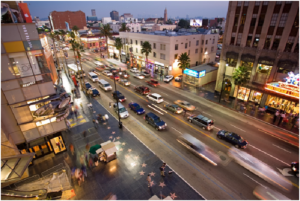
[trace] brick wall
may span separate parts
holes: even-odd
[[[52,11],[50,15],[52,16],[53,26],[54,24],[54,29],[66,29],[65,21],[66,22],[70,23],[69,24],[70,29],[72,29],[72,27],[76,25],[79,29],[83,29],[86,24],[86,17],[84,12],[80,11],[73,12],[69,11],[62,12]]]

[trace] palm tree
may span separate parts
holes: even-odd
[[[74,55],[76,64],[77,66],[77,71],[79,75],[79,78],[82,91],[84,89],[83,86],[81,74],[82,74],[81,57],[80,51],[81,52],[85,51],[83,50],[83,46],[81,45],[77,42],[76,43],[75,36],[75,35],[72,31],[71,35],[72,39],[70,40],[70,44],[71,44]],[[79,71],[78,64],[78,60],[79,59],[80,67],[80,69]],[[76,57],[76,52],[77,54],[77,56]],[[77,58],[78,55],[78,58]]]
[[[121,38],[116,38],[115,40],[115,44],[114,44],[117,50],[118,49],[119,50],[120,62],[121,60],[121,50],[123,46]]]
[[[56,57],[56,61],[57,61],[58,68],[60,68],[59,63],[59,59],[57,55],[56,47],[55,43],[55,39],[57,39],[57,37],[55,33],[53,32],[52,31],[49,35],[53,42],[53,46]]]
[[[118,30],[121,32],[125,32],[130,31],[130,28],[126,26],[126,23],[122,23],[121,28]]]
[[[178,65],[180,69],[181,67],[182,71],[182,76],[184,71],[188,66],[189,68],[190,63],[190,59],[187,53],[185,53],[187,52],[183,53],[179,56],[178,61],[179,61]],[[183,82],[182,80],[181,87],[183,87]]]
[[[105,24],[107,25],[103,25],[103,27],[100,27],[100,35],[105,37],[106,41],[107,55],[109,59],[110,57],[109,58],[108,43],[108,37],[111,37],[112,35],[112,29],[111,29],[109,24]]]
[[[234,79],[234,83],[238,88],[237,92],[239,91],[239,87],[245,85],[249,80],[250,78],[250,72],[248,68],[244,66],[240,66],[234,70],[232,78]],[[235,108],[237,104],[237,99],[238,99],[236,96],[235,101]]]
[[[145,41],[142,45],[141,53],[144,54],[145,54],[146,58],[146,67],[148,67],[148,57],[150,52],[151,54],[152,49],[151,44],[147,41]]]
[[[78,31],[79,29],[75,24],[72,28],[72,30],[75,34],[76,37],[78,35]],[[81,45],[81,40],[79,36],[79,41]],[[78,39],[77,38],[77,40],[78,40]]]
[[[59,32],[63,39],[63,41],[65,41],[65,37],[67,33],[68,32],[66,32],[63,30],[59,30]]]

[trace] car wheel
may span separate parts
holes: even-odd
[[[235,145],[236,148],[240,148],[240,146],[239,145]]]
[[[146,119],[146,123],[149,124],[149,123]]]
[[[192,123],[192,121],[193,120],[189,119],[189,122]]]
[[[221,139],[223,138],[219,135],[216,136],[220,139]]]
[[[204,131],[205,129],[205,127],[201,127],[203,128]]]
[[[156,127],[156,130],[159,131],[159,129],[160,128]]]

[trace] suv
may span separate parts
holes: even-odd
[[[118,91],[114,91],[112,94],[113,98],[116,99],[118,98],[119,100],[119,102],[124,102],[126,99],[124,95]]]
[[[164,101],[161,95],[160,95],[156,93],[151,93],[153,94],[148,94],[147,97],[148,99],[157,103],[162,103]]]
[[[149,88],[145,86],[138,86],[134,88],[135,91],[143,95],[149,94],[150,92]]]
[[[154,127],[156,127],[154,128],[158,131],[161,130],[166,129],[167,124],[163,121],[158,116],[151,112],[150,112],[146,114],[144,118],[147,123]]]
[[[193,115],[189,117],[188,116],[188,121],[197,125],[200,127],[202,127],[205,131],[205,129],[210,130],[214,129],[213,128],[214,123],[213,120],[210,119],[202,115],[195,116]]]
[[[149,80],[151,81],[146,81],[147,84],[154,87],[158,87],[160,85],[158,81],[153,79]]]

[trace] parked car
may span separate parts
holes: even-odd
[[[95,70],[100,72],[104,71],[104,67],[96,67]]]
[[[182,75],[177,75],[179,76],[175,77],[175,81],[177,82],[181,82],[182,80]]]
[[[143,95],[146,95],[150,93],[150,89],[148,87],[144,86],[138,86],[134,88],[134,92],[135,91]]]
[[[218,131],[217,136],[219,139],[222,139],[229,142],[235,146],[237,148],[241,148],[245,149],[247,146],[248,142],[245,140],[239,135],[235,133],[223,130],[219,130],[221,131]]]
[[[145,113],[145,111],[139,104],[135,103],[131,102],[133,103],[129,103],[129,108],[135,112],[137,114],[141,114]]]
[[[175,104],[168,104],[163,106],[165,107],[165,108],[170,111],[174,113],[175,113],[179,114],[183,112],[183,109],[177,105]]]
[[[99,81],[98,79],[98,84],[100,88],[101,88],[105,91],[113,90],[112,89],[112,88],[110,84],[106,81],[104,79],[100,79]]]
[[[120,78],[117,74],[115,75],[112,74],[110,77],[112,79],[116,79],[114,80],[119,81]]]
[[[89,82],[85,82],[85,86],[86,90],[87,90],[92,87],[90,83]]]
[[[168,83],[173,80],[174,76],[172,75],[168,75],[164,77],[164,82],[168,82]]]
[[[210,119],[202,115],[198,115],[198,116],[193,115],[188,117],[188,121],[197,125],[205,130],[205,129],[208,130],[212,130],[214,126],[214,124],[213,120]]]
[[[119,82],[121,85],[126,86],[130,86],[131,83],[126,79],[120,79]]]
[[[161,120],[158,116],[151,112],[150,112],[146,114],[144,118],[146,122],[147,123],[154,127],[157,131],[166,129],[167,125],[164,121]]]
[[[100,93],[98,89],[92,87],[90,88],[89,88],[87,93],[92,95],[93,97],[100,96]]]
[[[112,94],[113,98],[117,100],[118,97],[119,102],[123,102],[127,100],[126,99],[124,95],[118,91],[114,91]]]
[[[161,95],[160,95],[156,93],[151,93],[153,94],[148,94],[147,97],[148,99],[157,103],[162,103],[164,101]]]
[[[138,73],[140,71],[136,68],[131,68],[130,71],[134,73]]]
[[[178,101],[173,102],[182,108],[186,110],[191,111],[195,110],[195,106],[191,105],[189,102],[180,100],[176,100]]]
[[[140,79],[144,79],[144,76],[138,73],[137,73],[133,75],[135,76],[133,77]]]
[[[120,118],[125,118],[129,117],[129,114],[125,107],[119,102],[118,101],[118,106],[116,102],[114,105],[114,111],[117,113],[115,114],[119,114]],[[118,110],[119,108],[119,112]]]
[[[150,80],[145,82],[147,83],[147,84],[154,87],[158,87],[160,85],[158,81],[153,79]]]
[[[112,76],[112,73],[110,71],[104,70],[102,73],[107,76]]]
[[[145,71],[143,72],[142,73],[142,74],[145,78],[150,77],[150,73],[149,73]]]

